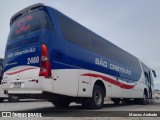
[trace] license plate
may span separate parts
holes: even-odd
[[[21,82],[15,82],[14,85],[15,88],[20,88],[21,86]]]

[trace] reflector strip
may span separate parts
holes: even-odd
[[[5,73],[8,75],[12,75],[25,71],[33,69],[38,69],[36,68],[28,68],[24,69],[13,72]]]

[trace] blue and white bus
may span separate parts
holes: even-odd
[[[10,30],[6,47],[5,54],[3,85],[3,89],[5,94],[37,98],[42,98],[47,99],[57,107],[67,107],[72,102],[80,103],[85,107],[95,109],[102,108],[104,101],[104,97],[110,98],[115,104],[119,104],[119,102],[124,100],[133,99],[143,104],[147,104],[147,99],[153,98],[153,92],[154,88],[153,79],[155,72],[144,64],[137,58],[103,38],[51,7],[40,4],[35,4],[20,11],[13,16],[10,21]]]

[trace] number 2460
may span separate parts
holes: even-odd
[[[27,58],[27,64],[32,64],[39,63],[39,57],[38,56],[36,57]]]

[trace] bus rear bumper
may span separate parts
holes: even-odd
[[[7,80],[9,81],[3,80],[2,83],[2,88],[5,94],[20,94],[18,95],[23,94],[41,94],[44,92],[42,91],[52,92],[52,85],[53,79],[45,79],[40,77],[38,78],[33,79],[17,80]]]
[[[7,89],[9,90],[5,90],[4,93],[9,94],[42,94],[44,92],[40,90],[34,90],[20,89]]]

